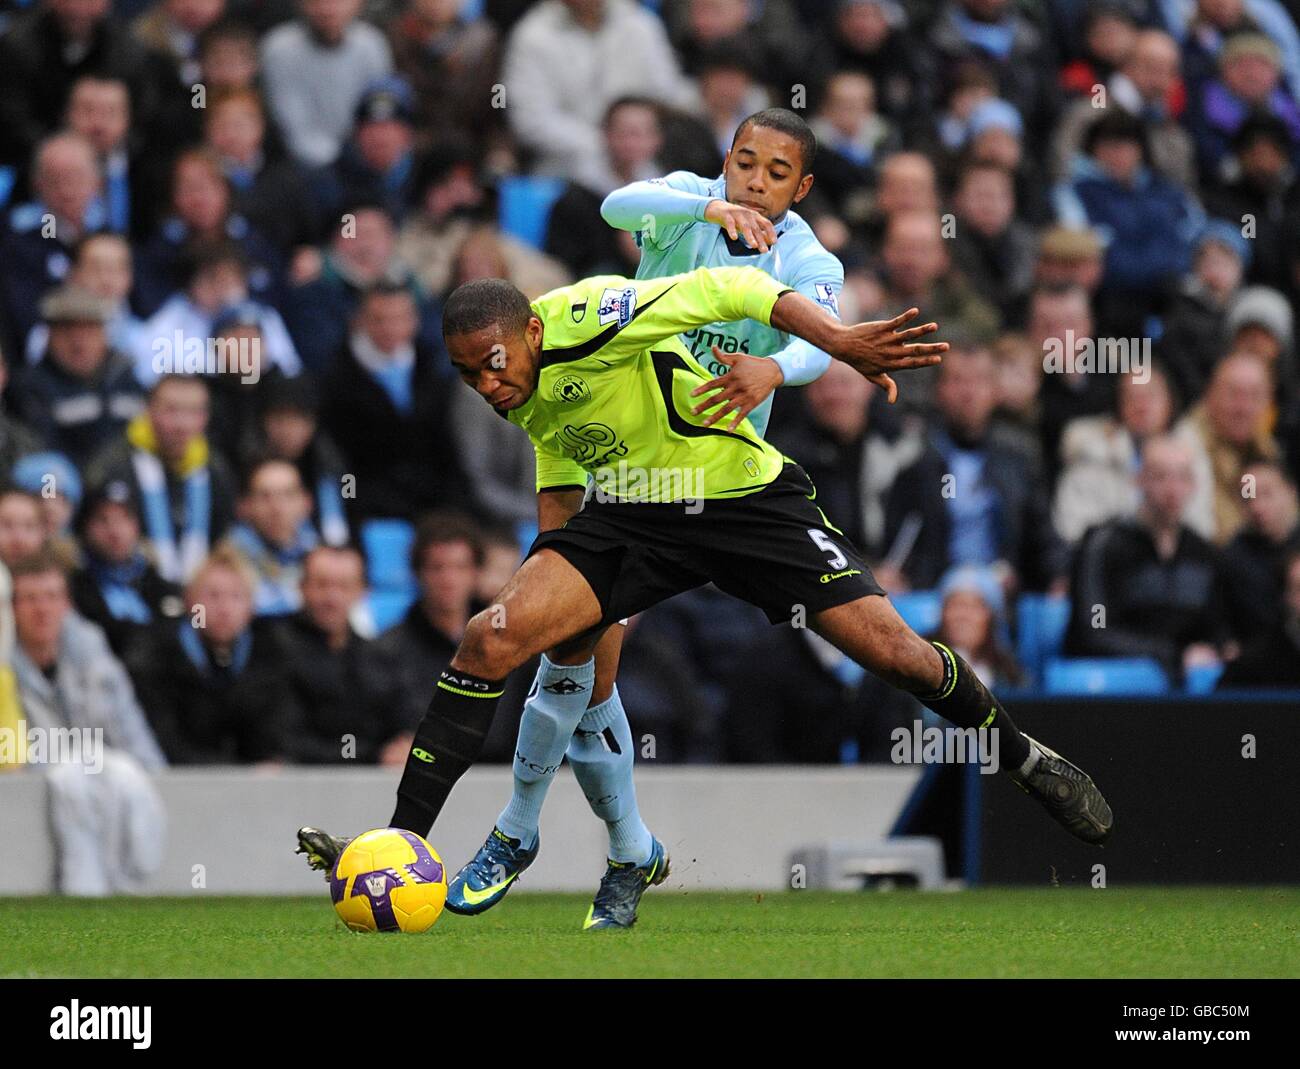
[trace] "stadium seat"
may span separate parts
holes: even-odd
[[[1188,694],[1202,695],[1212,693],[1224,669],[1223,663],[1209,664],[1186,669],[1184,681],[1184,688]]]
[[[890,601],[905,623],[920,635],[932,634],[939,627],[942,605],[942,601],[938,591],[914,591],[906,593],[890,595]]]
[[[1046,663],[1043,688],[1049,694],[1120,695],[1149,695],[1166,693],[1170,689],[1167,677],[1157,662],[1148,658],[1051,658]]]
[[[566,183],[561,178],[543,176],[508,176],[500,179],[498,212],[502,231],[539,249],[544,245],[547,223],[552,206],[563,192]]]
[[[362,526],[361,541],[367,564],[369,583],[374,590],[413,595],[415,588],[415,580],[409,564],[409,555],[414,536],[414,529],[407,521],[394,519],[369,520]]]
[[[1070,605],[1068,598],[1027,592],[1019,598],[1017,604],[1017,635],[1016,652],[1018,661],[1033,682],[1041,682],[1045,663],[1050,659],[1060,655],[1069,619]]]
[[[414,592],[372,589],[367,597],[367,603],[376,634],[380,634],[393,626],[400,621],[414,600]]]

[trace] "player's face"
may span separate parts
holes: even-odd
[[[750,124],[741,134],[723,162],[727,201],[757,210],[771,220],[778,218],[807,195],[813,183],[812,174],[802,175],[802,155],[798,141],[775,130]]]
[[[541,320],[531,317],[523,333],[512,337],[496,326],[489,326],[477,331],[450,337],[446,340],[452,363],[464,381],[498,411],[507,411],[520,407],[531,397],[537,386],[543,331]]]

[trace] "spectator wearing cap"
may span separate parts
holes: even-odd
[[[143,391],[135,376],[131,358],[109,347],[106,326],[113,312],[109,303],[80,288],[65,286],[50,293],[41,303],[41,314],[49,335],[44,355],[38,363],[23,370],[16,380],[14,393],[21,418],[53,449],[68,456],[80,468],[97,450],[120,434],[125,426],[143,408]]]
[[[267,120],[262,99],[255,89],[245,88],[214,94],[204,112],[204,141],[216,155],[233,192],[233,208],[280,251],[294,250],[314,242],[319,235],[323,209],[309,193],[307,173],[268,137]]]
[[[1195,145],[1191,136],[1179,121],[1182,98],[1180,76],[1180,56],[1178,45],[1170,35],[1160,30],[1150,29],[1137,32],[1118,69],[1104,81],[1105,106],[1118,108],[1138,118],[1145,125],[1153,169],[1184,189],[1196,190],[1197,186]],[[1086,97],[1075,101],[1067,107],[1054,127],[1050,170],[1053,181],[1061,181],[1068,176],[1075,157],[1080,153],[1086,130],[1097,114],[1092,87],[1095,83],[1089,82]]]
[[[161,577],[145,550],[138,514],[139,508],[129,483],[117,479],[95,489],[84,501],[75,520],[82,553],[81,564],[71,577],[71,594],[78,612],[103,629],[116,656],[129,660],[154,625],[179,616],[183,610],[179,586]]]
[[[299,18],[283,23],[265,35],[261,45],[261,65],[267,102],[293,156],[306,167],[324,167],[335,162],[352,128],[356,109],[369,83],[392,72],[392,56],[383,32],[359,18],[362,0],[299,0]]]
[[[507,100],[506,117],[519,144],[536,156],[539,172],[571,177],[597,162],[601,151],[600,125],[609,104],[620,95],[637,94],[670,104],[685,104],[687,89],[661,20],[632,0],[542,0],[514,26],[507,43],[501,72]]]
[[[338,352],[322,379],[322,424],[342,450],[355,477],[355,497],[348,500],[354,523],[373,517],[412,518],[430,508],[465,505],[469,493],[456,455],[450,413],[450,389],[457,385],[439,372],[438,363],[445,355],[431,350],[418,339],[418,307],[408,288],[379,283],[361,298],[347,345]]]
[[[107,225],[99,166],[93,146],[84,137],[69,132],[52,135],[39,145],[30,165],[33,201],[15,206],[8,214],[8,225],[0,242],[0,259],[5,269],[0,276],[0,320],[6,323],[10,351],[17,351],[35,322],[41,297],[66,280],[75,243],[87,234],[103,229]]]
[[[345,204],[364,201],[380,204],[399,225],[410,203],[415,174],[413,153],[414,137],[414,95],[408,84],[398,76],[387,76],[367,84],[357,104],[352,131],[337,159],[320,173],[318,198],[332,231],[338,224]]]
[[[106,328],[108,341],[111,348],[131,357],[137,365],[143,361],[143,354],[150,352],[150,342],[146,333],[144,321],[134,314],[129,302],[133,279],[132,250],[127,238],[122,235],[105,231],[88,235],[76,245],[67,284],[91,294],[107,303],[110,313]],[[48,347],[49,327],[43,321],[35,325],[27,336],[25,355],[28,363],[38,363]]]
[[[313,372],[323,371],[331,357],[345,344],[360,296],[371,286],[386,281],[408,286],[420,309],[420,339],[438,350],[442,346],[440,308],[419,283],[410,265],[398,252],[396,227],[390,214],[378,203],[362,201],[345,205],[342,217],[347,223],[332,228],[330,241],[315,271],[289,288],[284,305],[284,317],[304,365]]]
[[[184,284],[188,258],[195,246],[220,241],[234,242],[245,256],[247,293],[257,300],[277,305],[282,293],[284,266],[283,255],[235,209],[233,189],[216,154],[204,146],[183,150],[172,167],[171,214],[164,220],[155,236],[140,247],[136,263],[134,303],[141,315],[150,316]]]
[[[396,70],[414,90],[417,125],[435,144],[451,135],[481,141],[489,131],[503,133],[502,109],[493,106],[493,90],[499,68],[500,46],[497,30],[487,17],[466,17],[461,0],[414,0],[388,24],[388,39]]]
[[[1050,221],[1050,206],[1045,193],[1046,184],[1034,154],[1025,151],[1025,125],[1020,111],[1006,100],[995,98],[978,103],[970,113],[959,159],[964,161],[994,164],[1005,169],[1014,176],[1018,214],[1023,220],[1037,226]]]
[[[1277,439],[1293,441],[1299,416],[1300,392],[1296,379],[1294,313],[1291,304],[1281,293],[1264,286],[1248,286],[1238,293],[1226,317],[1224,334],[1225,342],[1224,351],[1244,353],[1255,356],[1264,362],[1274,387],[1273,403],[1267,418],[1267,426]]]
[[[1044,132],[1055,111],[1056,97],[1054,72],[1047,65],[1047,49],[1042,32],[1007,0],[947,0],[941,6],[927,34],[927,46],[922,53],[922,76],[938,87],[964,60],[974,60],[989,66],[997,76],[1000,96],[1012,104],[1025,119],[1031,139],[1036,140]]]
[[[344,545],[351,537],[342,494],[348,466],[333,441],[319,425],[320,402],[317,390],[308,375],[270,381],[262,397],[262,407],[251,432],[241,447],[241,457],[245,465],[267,457],[285,460],[297,466],[302,483],[312,498],[311,521],[326,545]]]
[[[245,557],[253,567],[257,578],[254,594],[254,611],[257,616],[281,616],[297,611],[301,606],[301,586],[303,564],[308,554],[319,542],[319,535],[311,523],[312,499],[303,486],[297,467],[287,460],[265,459],[248,467],[237,507],[238,520],[229,531],[228,543]]]
[[[1244,238],[1238,225],[1219,219],[1210,219],[1200,230],[1193,248],[1192,272],[1184,279],[1163,320],[1163,328],[1158,341],[1158,352],[1168,366],[1183,397],[1194,400],[1202,393],[1215,364],[1224,352],[1227,313],[1240,293],[1243,276],[1252,254],[1251,243]]]
[[[942,578],[938,587],[941,603],[939,628],[931,638],[946,645],[959,654],[984,678],[994,679],[996,686],[1013,687],[1023,683],[1023,673],[1014,656],[999,637],[1006,627],[1006,598],[1001,580],[993,569],[968,565],[951,568]]]
[[[1282,83],[1281,53],[1277,44],[1264,34],[1244,33],[1229,37],[1218,54],[1219,72],[1192,94],[1187,121],[1196,143],[1200,170],[1205,176],[1219,176],[1221,165],[1230,154],[1233,136],[1252,114],[1258,113],[1272,116],[1281,122],[1287,133],[1289,158],[1292,163],[1300,162],[1300,104]]]
[[[61,540],[70,533],[71,521],[82,499],[83,489],[80,474],[67,457],[58,452],[42,452],[28,455],[19,460],[10,474],[13,486],[39,497],[42,507],[46,539]]]
[[[136,377],[147,386],[164,373],[215,373],[220,350],[208,344],[223,329],[239,327],[257,331],[261,369],[277,368],[284,374],[297,374],[302,365],[285,323],[274,307],[250,298],[247,264],[239,247],[231,241],[194,244],[187,252],[187,279],[184,289],[171,295],[145,324],[145,334],[151,344],[147,359],[136,362]]]
[[[1207,189],[1204,200],[1209,213],[1243,227],[1247,218],[1254,220],[1253,251],[1246,277],[1251,282],[1270,286],[1296,298],[1300,293],[1293,267],[1299,258],[1294,235],[1300,231],[1300,183],[1292,160],[1293,144],[1284,123],[1272,115],[1255,115],[1246,119],[1234,134],[1227,178]]]
[[[1218,662],[1229,643],[1229,600],[1222,558],[1215,548],[1183,520],[1195,486],[1192,454],[1186,443],[1166,435],[1149,438],[1143,446],[1138,482],[1140,499],[1136,515],[1110,520],[1088,531],[1075,557],[1071,585],[1071,618],[1065,641],[1066,652],[1073,656],[1154,658],[1175,681],[1185,668]]]
[[[127,425],[124,434],[103,449],[86,468],[86,482],[92,489],[117,480],[127,482],[138,507],[141,524],[160,575],[178,584],[188,578],[230,525],[236,485],[227,461],[211,449],[206,437],[210,396],[206,382],[199,376],[165,375],[151,386],[145,410]]]
[[[1130,308],[1129,329],[1122,332],[1129,337],[1145,335],[1145,318],[1158,312],[1190,265],[1192,242],[1204,215],[1190,194],[1150,169],[1145,129],[1140,119],[1125,112],[1108,110],[1088,128],[1084,146],[1086,155],[1077,159],[1070,179],[1056,190],[1056,206],[1060,220],[1070,225],[1096,227],[1107,241],[1101,297],[1111,304]]]
[[[1170,9],[1167,28],[1180,39],[1184,57],[1184,75],[1190,97],[1194,100],[1200,88],[1219,73],[1222,50],[1229,40],[1244,33],[1264,35],[1278,46],[1281,66],[1286,73],[1286,82],[1293,95],[1300,93],[1300,35],[1292,13],[1278,0],[1187,0],[1193,9],[1180,17],[1175,9]]]

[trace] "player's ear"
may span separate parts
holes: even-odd
[[[814,178],[813,174],[809,173],[803,176],[800,181],[793,199],[793,203],[798,203],[804,199],[808,194],[813,186]]]
[[[544,332],[543,324],[539,317],[532,315],[529,319],[525,329],[525,336],[531,347],[536,348],[540,348],[542,343]]]

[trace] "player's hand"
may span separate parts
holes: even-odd
[[[712,350],[715,359],[731,368],[728,372],[701,385],[692,391],[692,396],[711,395],[692,409],[692,414],[698,415],[716,405],[717,409],[708,416],[702,426],[710,427],[733,413],[735,417],[726,429],[734,431],[746,417],[784,381],[783,373],[774,360],[742,353],[726,353],[715,345]]]
[[[906,325],[919,316],[918,308],[912,308],[892,319],[867,322],[846,327],[828,351],[833,356],[848,364],[869,380],[887,391],[889,403],[894,403],[898,387],[888,372],[915,369],[939,364],[949,346],[947,342],[919,343],[915,340],[938,331],[938,325],[933,322],[911,327]]]
[[[745,244],[766,254],[778,239],[774,227],[770,220],[756,210],[715,198],[706,207],[704,220],[721,226],[733,241],[743,236]]]

